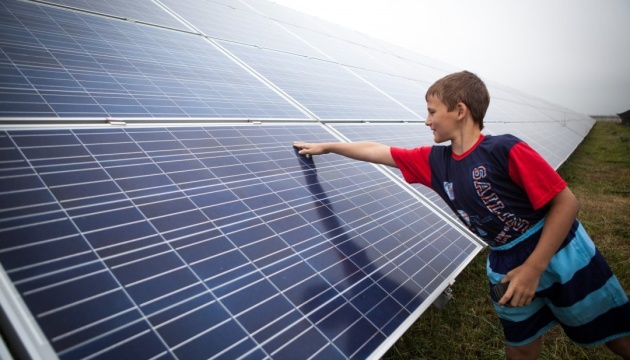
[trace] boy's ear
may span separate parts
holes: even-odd
[[[457,102],[456,108],[458,112],[458,119],[462,119],[465,118],[468,112],[468,109],[465,103],[461,102],[459,102],[458,104]]]

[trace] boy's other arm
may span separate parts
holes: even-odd
[[[387,165],[393,167],[397,167],[395,162],[391,155],[390,146],[374,142],[361,142],[343,143],[339,142],[323,143],[308,143],[297,141],[292,145],[299,149],[299,154],[304,155],[317,155],[333,153],[357,160],[369,162],[377,164]]]
[[[501,282],[510,281],[510,285],[503,297],[499,300],[499,304],[503,305],[509,302],[513,306],[529,305],[534,297],[540,277],[559,248],[564,241],[578,213],[579,205],[576,198],[569,188],[567,186],[551,200],[544,226],[537,246],[524,263],[520,266],[507,273]]]

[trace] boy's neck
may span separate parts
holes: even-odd
[[[465,153],[469,150],[476,144],[479,139],[481,135],[481,130],[476,126],[466,129],[462,129],[451,141],[452,150],[455,155],[461,155]]]

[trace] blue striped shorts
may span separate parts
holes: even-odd
[[[583,346],[595,346],[630,334],[630,304],[627,296],[606,262],[580,223],[576,220],[563,244],[551,260],[547,268],[541,276],[535,297],[530,305],[521,307],[510,307],[494,305],[503,327],[507,343],[513,346],[522,346],[536,339],[557,324],[561,325],[569,338],[576,343]],[[512,242],[501,247],[491,248],[487,262],[487,273],[491,286],[500,282],[507,272],[523,263],[535,248],[544,223],[544,219],[525,234]]]

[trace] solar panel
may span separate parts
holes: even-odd
[[[455,276],[482,247],[420,202],[414,195],[375,166],[333,155],[309,159],[296,155],[291,140],[330,141],[338,140],[320,124],[278,125],[221,125],[200,127],[98,128],[39,130],[7,130],[0,134],[0,214],[0,263],[26,305],[58,356],[64,359],[100,356],[115,358],[125,355],[137,358],[364,358],[383,353],[404,330],[445,289]]]
[[[0,117],[81,117],[191,118],[244,119],[254,118],[309,119],[306,115],[240,66],[229,59],[210,43],[199,36],[90,15],[20,1],[4,1],[0,6],[0,16],[10,20],[0,25],[0,46],[3,56],[0,60],[0,70],[2,74]]]

